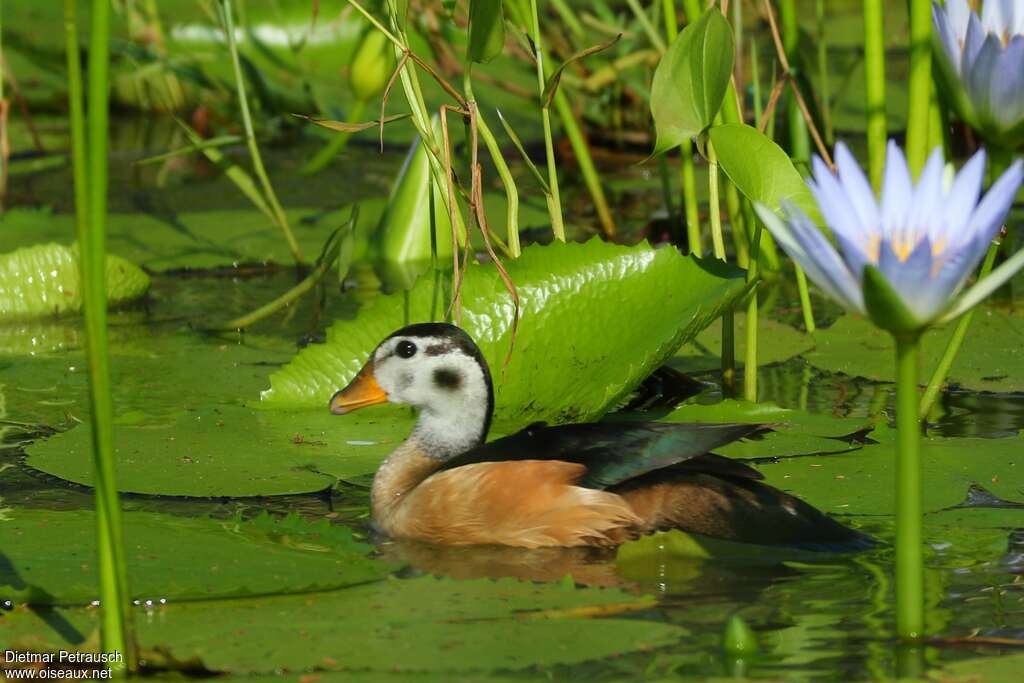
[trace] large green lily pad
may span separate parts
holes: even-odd
[[[762,424],[770,427],[772,431],[750,437],[716,449],[715,453],[734,458],[769,458],[839,452],[856,448],[848,437],[870,431],[871,425],[855,418],[841,418],[784,408],[770,402],[758,403],[728,399],[712,404],[688,403],[657,419],[664,421],[682,423],[739,423]],[[612,420],[650,419],[650,414],[617,413],[607,419]]]
[[[0,255],[0,321],[6,322],[78,312],[83,306],[83,291],[79,268],[79,257],[77,245],[70,247],[52,243],[22,248]],[[105,278],[107,303],[112,306],[141,297],[150,286],[149,277],[139,268],[127,260],[114,255],[107,255]]]
[[[559,244],[527,248],[519,260],[506,264],[521,298],[522,310],[515,346],[506,368],[502,362],[510,347],[513,306],[498,274],[492,266],[470,266],[462,285],[463,326],[476,340],[492,368],[496,387],[496,417],[512,427],[540,420],[559,422],[592,420],[623,400],[636,385],[683,343],[701,331],[744,290],[741,272],[714,261],[683,257],[673,249],[656,250],[646,245],[623,247],[592,240],[585,244]],[[271,376],[271,389],[263,395],[268,406],[321,406],[354,376],[375,346],[390,333],[408,323],[442,318],[450,297],[449,281],[440,275],[423,277],[409,293],[381,298],[352,320],[337,321],[329,330],[327,343],[303,350],[287,367]]]
[[[329,589],[365,583],[386,576],[395,566],[366,557],[372,547],[356,542],[348,528],[290,518],[261,517],[251,521],[190,518],[144,512],[125,512],[123,518],[131,597],[143,601],[161,602]],[[36,605],[87,603],[99,598],[95,540],[96,519],[92,510],[63,511],[18,509],[0,521],[0,546],[4,560],[0,564],[0,597]]]
[[[895,444],[894,431],[881,427],[870,435],[880,442],[854,452],[821,458],[793,458],[760,465],[768,483],[791,492],[824,511],[868,515],[893,515],[895,507]],[[963,501],[970,485],[976,482],[1003,499],[1024,500],[1024,438],[1018,437],[1000,439],[931,437],[922,441],[923,506],[929,514],[957,505]],[[1024,510],[1008,509],[1006,514],[1014,514],[1018,522],[1024,522]]]
[[[393,580],[334,592],[300,596],[174,604],[155,609],[136,625],[142,647],[164,646],[179,662],[196,658],[211,670],[236,673],[298,672],[311,670],[436,671],[477,671],[512,670],[584,662],[677,643],[687,632],[676,626],[639,619],[589,619],[578,616],[588,608],[609,608],[621,604],[637,608],[654,602],[615,590],[586,589],[504,580],[453,581],[429,578]],[[59,648],[68,644],[64,637],[32,612],[18,611],[0,619],[0,638],[18,648]],[[60,610],[56,614],[82,634],[95,627],[96,611]]]
[[[951,368],[949,382],[977,391],[1010,392],[1024,391],[1024,316],[982,307],[976,314],[966,340]],[[867,319],[847,314],[829,328],[815,332],[816,348],[803,355],[809,362],[822,369],[885,382],[893,381],[895,350],[890,335],[877,329]],[[954,327],[954,323],[927,333],[922,341],[921,383],[926,382],[944,352]]]

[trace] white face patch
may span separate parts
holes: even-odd
[[[389,402],[413,405],[420,411],[415,434],[427,449],[436,451],[439,457],[450,457],[476,445],[482,437],[489,410],[489,391],[483,370],[478,361],[449,339],[438,337],[408,337],[400,336],[385,340],[374,353],[374,376],[380,386],[387,394]]]

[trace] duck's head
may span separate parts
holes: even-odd
[[[490,425],[494,402],[492,381],[486,360],[470,336],[459,327],[445,323],[419,323],[399,329],[380,343],[355,378],[331,398],[330,409],[335,414],[345,414],[361,408],[386,402],[412,405],[420,411],[414,436],[431,456],[450,458],[484,442]]]

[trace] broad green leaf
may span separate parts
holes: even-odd
[[[129,511],[123,515],[127,563],[134,600],[175,601],[325,590],[360,584],[385,577],[395,566],[367,558],[372,546],[357,543],[348,529],[325,521],[310,523],[295,517],[281,518],[265,515],[250,521],[208,519]],[[0,564],[0,593],[4,598],[35,605],[89,603],[99,597],[95,540],[95,516],[92,510],[53,511],[17,509],[0,524],[0,543],[6,560]]]
[[[462,286],[463,326],[474,337],[491,366],[496,386],[496,416],[513,427],[544,419],[555,423],[594,419],[624,400],[643,378],[712,321],[745,290],[741,272],[715,261],[683,257],[673,249],[653,249],[646,244],[633,247],[614,246],[595,239],[585,244],[556,244],[526,248],[518,260],[505,264],[521,298],[522,310],[515,346],[506,368],[502,363],[511,345],[513,302],[493,266],[470,265]],[[440,273],[423,277],[408,294],[382,297],[352,320],[337,321],[329,330],[327,343],[305,348],[288,366],[273,375],[264,399],[269,405],[325,407],[331,395],[351,379],[377,344],[393,331],[408,323],[442,319],[451,296],[448,280]]]
[[[1024,315],[987,308],[980,308],[974,318],[968,339],[976,340],[963,345],[949,372],[949,383],[960,388],[991,392],[1024,392]],[[816,367],[833,372],[885,382],[894,381],[895,350],[891,336],[860,316],[845,315],[827,328],[815,332],[816,348],[804,354],[804,358]],[[933,329],[923,335],[921,343],[921,382],[925,382],[943,354],[955,327],[955,321]]]
[[[783,149],[772,140],[751,126],[744,124],[722,124],[709,129],[709,135],[722,169],[741,192],[752,202],[760,202],[777,213],[783,200],[791,201],[816,223],[822,225],[822,219],[815,199],[805,181]]]
[[[673,41],[656,68],[651,88],[651,107],[656,133],[655,154],[660,154],[697,135],[711,124],[722,103],[732,73],[734,54],[734,43],[731,27],[717,7],[711,7],[696,21],[686,27]]]
[[[209,670],[242,674],[335,670],[399,672],[478,672],[520,670],[586,662],[677,644],[688,632],[677,626],[644,619],[588,619],[585,612],[619,605],[654,606],[652,600],[616,590],[580,589],[510,580],[455,581],[425,577],[411,580],[391,580],[313,596],[292,596],[171,604],[156,608],[148,618],[137,620],[137,636],[142,647],[163,646],[177,661],[198,660]],[[32,645],[34,650],[66,648],[68,631],[88,633],[96,626],[97,610],[62,609],[49,616],[72,628],[57,630],[31,611],[20,611],[0,619],[0,641],[18,647]]]
[[[69,247],[57,244],[40,244],[0,255],[0,321],[12,321],[77,312],[83,306],[77,246]],[[108,304],[113,306],[142,297],[149,287],[149,277],[139,268],[125,259],[111,254],[107,256],[106,275],[106,293]]]
[[[503,0],[469,0],[469,39],[467,49],[467,59],[473,62],[486,63],[502,52],[504,44],[504,27]]]

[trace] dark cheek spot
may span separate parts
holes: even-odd
[[[435,384],[442,389],[453,390],[458,389],[461,384],[461,378],[457,371],[450,368],[439,368],[434,371],[433,377]]]

